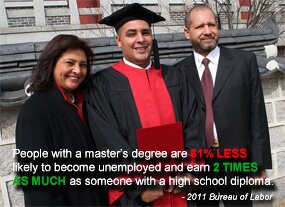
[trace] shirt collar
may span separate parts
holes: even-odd
[[[123,56],[123,62],[128,65],[135,68],[142,69],[147,69],[151,68],[152,62],[150,59],[149,63],[146,68],[143,68],[135,64],[130,62],[131,61],[126,60],[125,56],[124,58]]]
[[[207,58],[211,61],[210,62],[216,65],[218,65],[219,58],[220,52],[220,47],[216,46],[206,57]],[[195,62],[200,66],[201,65],[203,60],[205,57],[198,53],[194,51],[193,53],[194,53]]]

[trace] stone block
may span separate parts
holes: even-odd
[[[4,206],[4,200],[2,194],[2,188],[0,186],[0,206]]]
[[[16,54],[30,52],[34,52],[34,45],[31,41],[30,43],[21,43],[15,44],[3,45],[2,43],[0,50],[0,55]]]
[[[0,124],[1,136],[2,134],[1,139],[4,140],[10,139],[15,137],[15,131],[16,123],[19,111],[20,111],[20,107],[19,106],[17,107],[1,108],[0,115],[1,113],[0,120]]]
[[[277,153],[277,159],[278,171],[279,175],[280,173],[284,174],[285,170],[285,164],[284,166],[285,160],[285,150]]]
[[[285,201],[285,187],[284,189],[285,183],[285,177],[281,177],[281,178],[274,180],[274,184],[276,188],[276,190],[272,192],[274,196],[274,201],[273,206],[276,207],[284,207]]]
[[[285,132],[284,125],[282,126],[272,127],[269,129],[271,145],[271,149],[275,149],[283,147],[285,147],[285,138],[284,140],[285,135],[284,130]]]
[[[267,195],[273,195],[272,197],[272,201],[268,202],[269,201],[254,201],[253,204],[254,207],[272,207],[270,206],[277,207],[283,207],[285,203],[284,194],[285,196],[285,187],[284,189],[285,181],[285,177],[283,177],[272,181],[273,185],[274,183],[274,188],[263,189],[253,190],[252,192],[254,195],[262,193],[262,194]]]
[[[267,115],[268,123],[274,123],[274,115],[272,103],[267,103],[265,104],[266,108],[266,111]]]
[[[277,78],[266,78],[262,80],[262,86],[265,99],[265,100],[268,99],[279,97],[278,87],[278,83]]]
[[[272,159],[272,169],[267,169],[266,171],[267,177],[271,178],[274,174],[275,169],[274,162]]]
[[[272,206],[277,207],[284,207],[285,205],[285,198],[282,199],[275,202],[274,201],[274,205]]]
[[[24,199],[23,192],[20,188],[16,188],[18,187],[12,185],[12,181],[8,181],[10,182],[7,182],[8,194],[9,194],[10,202],[11,207],[19,207],[24,206]]]
[[[15,147],[14,143],[9,145],[4,145],[0,146],[0,176],[3,176],[11,174],[12,170],[12,164],[14,160],[13,159],[13,151],[12,151]]]
[[[274,196],[272,196],[272,200],[266,201],[261,200],[257,200],[253,201],[253,207],[273,207],[273,201],[272,201]],[[261,195],[261,194],[265,196],[270,196],[273,194],[269,191],[263,190],[253,190],[252,192],[252,196],[255,197],[257,195]]]
[[[276,112],[276,121],[279,122],[285,121],[285,100],[281,101],[279,101],[275,102]]]

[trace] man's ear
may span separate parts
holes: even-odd
[[[189,29],[185,26],[184,27],[184,37],[185,35],[186,39],[190,39],[190,33]]]
[[[121,48],[121,43],[119,35],[117,35],[115,36],[116,42],[118,47]]]

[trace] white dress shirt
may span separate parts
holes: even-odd
[[[126,60],[125,56],[124,58],[123,56],[123,62],[128,65],[135,68],[141,69],[145,69],[146,70],[150,68],[151,68],[152,63],[151,59],[147,67],[145,68],[143,68],[135,64],[130,62],[131,61]]]

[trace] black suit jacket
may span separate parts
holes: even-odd
[[[255,54],[239,50],[221,47],[220,56],[214,89],[213,100],[213,107],[214,119],[221,149],[228,148],[246,148],[248,152],[250,160],[258,163],[261,168],[267,169],[272,168],[270,145],[268,126],[263,94],[256,58]],[[198,109],[204,123],[205,121],[205,102],[203,92],[193,54],[186,58],[176,65],[182,73],[187,82],[193,87],[198,97]],[[204,125],[201,129],[201,133],[204,133]]]

